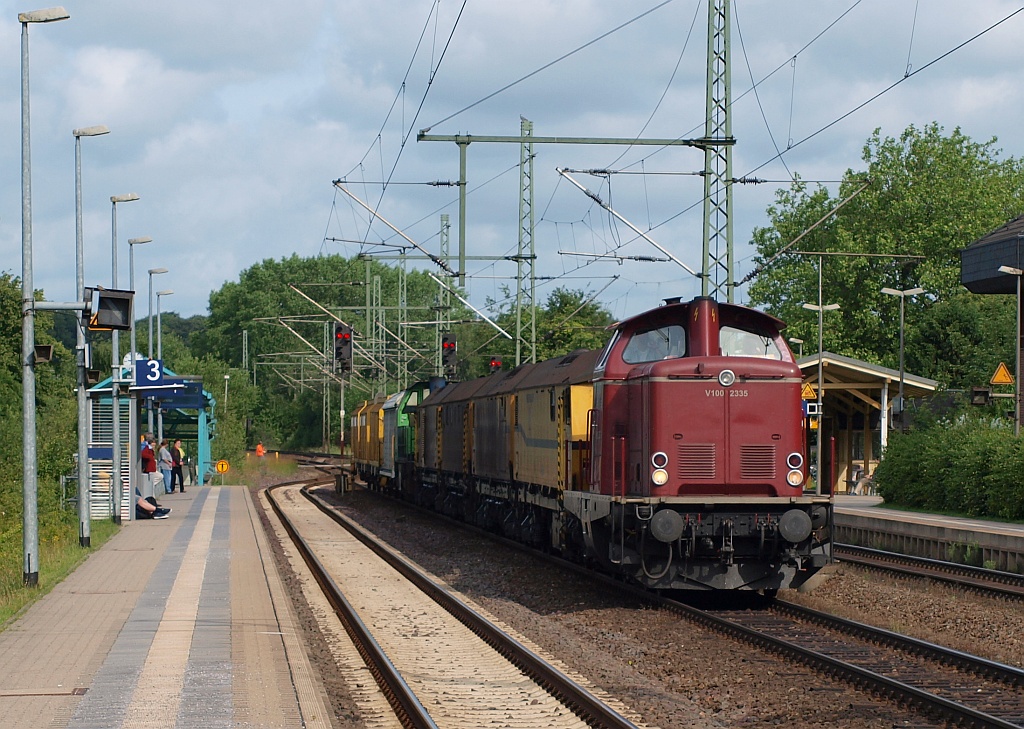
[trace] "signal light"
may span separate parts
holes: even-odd
[[[502,361],[500,357],[491,355],[489,362],[489,372],[492,373],[499,372],[502,368]]]
[[[442,364],[446,369],[455,370],[457,363],[457,342],[454,334],[450,333],[442,334]]]
[[[339,370],[343,372],[351,370],[352,364],[353,353],[352,330],[350,326],[342,323],[335,323],[334,328],[334,356]]]

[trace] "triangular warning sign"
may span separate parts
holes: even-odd
[[[802,388],[801,395],[802,399],[807,400],[817,400],[817,395],[815,390],[810,383],[805,383]]]
[[[990,381],[990,385],[1010,385],[1014,384],[1014,378],[1008,369],[1005,363],[1000,362]]]

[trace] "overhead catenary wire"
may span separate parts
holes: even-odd
[[[627,27],[667,5],[671,4],[675,0],[664,0],[664,1],[635,16],[629,20],[603,33],[595,38],[530,72],[514,81],[509,83],[472,103],[424,128],[420,133],[427,133],[433,128],[454,118],[497,96],[553,66],[565,60],[611,35]]]

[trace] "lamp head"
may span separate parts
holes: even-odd
[[[105,125],[97,125],[73,130],[73,136],[77,138],[89,136],[96,136],[108,134],[110,131]]]
[[[33,23],[45,23],[69,19],[71,17],[64,8],[59,6],[52,8],[25,12],[18,15],[19,22],[24,24]]]
[[[150,237],[140,237],[138,238],[133,238],[128,240],[128,244],[132,246],[152,242],[153,239]]]
[[[170,295],[174,293],[174,291],[170,289],[156,292],[157,297],[163,296]]]
[[[167,273],[169,269],[163,268],[155,268],[147,270],[149,274],[152,275]]]
[[[113,204],[134,201],[140,199],[138,194],[134,193],[127,193],[129,194],[111,196],[110,200]]]

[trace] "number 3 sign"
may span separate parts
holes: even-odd
[[[139,360],[136,369],[136,386],[140,387],[157,386],[163,384],[163,375],[162,360]]]

